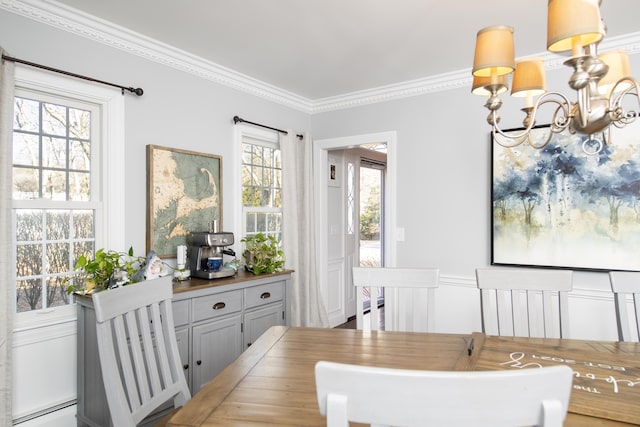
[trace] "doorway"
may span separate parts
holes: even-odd
[[[383,250],[385,237],[384,226],[384,206],[386,163],[386,146],[378,146],[374,160],[372,153],[366,153],[358,149],[359,161],[358,197],[359,201],[357,214],[359,227],[358,235],[358,266],[363,267],[375,268],[385,266],[384,252]],[[377,295],[369,295],[367,288],[363,288],[364,309],[365,315],[372,308],[381,308],[384,304],[384,291],[381,287]],[[376,303],[372,305],[372,298]]]
[[[318,243],[317,248],[320,287],[331,327],[345,323],[349,317],[355,315],[355,294],[351,277],[351,268],[355,265],[360,265],[360,258],[376,250],[379,254],[379,265],[395,266],[396,248],[396,205],[395,200],[396,190],[395,166],[396,136],[395,132],[384,133],[370,134],[314,141],[314,177],[316,196],[316,210]],[[372,160],[376,160],[375,150],[365,149],[362,146],[386,146],[386,161],[384,178],[380,180],[381,189],[380,193],[379,236],[377,241],[372,236],[363,247],[363,255],[360,254],[359,233],[359,223],[354,227],[358,232],[358,237],[349,238],[347,211],[348,201],[346,197],[349,165],[346,160],[338,164],[338,169],[345,171],[342,189],[345,193],[338,207],[335,196],[336,188],[329,181],[332,166],[336,156],[332,156],[332,162],[328,161],[329,153],[339,149],[344,153],[352,153],[358,150],[368,155],[359,155],[354,170],[360,175],[360,157]],[[370,172],[381,174],[380,165],[369,164],[362,168],[364,174]],[[344,217],[339,223],[332,217],[338,209]],[[336,244],[337,239],[342,243]]]
[[[385,235],[384,230],[384,185],[386,169],[386,162],[374,161],[360,157],[358,196],[359,201],[357,214],[359,227],[359,267],[381,267],[385,265],[383,248]]]

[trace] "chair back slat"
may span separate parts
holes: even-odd
[[[162,352],[158,352],[158,363],[157,370],[158,376],[165,384],[173,382],[173,376],[169,366],[169,360],[167,351]],[[168,346],[164,339],[165,334],[163,332],[161,328],[162,325],[159,307],[155,305],[151,307],[153,313],[154,325],[157,325],[156,330],[156,334],[157,338],[156,345],[163,348],[167,348]]]
[[[516,268],[478,268],[476,271],[477,285],[480,291],[481,311],[483,332],[491,335],[565,338],[569,336],[568,306],[568,293],[572,288],[572,271]]]
[[[124,388],[129,405],[134,412],[142,406],[142,401],[139,395],[134,372],[135,368],[134,364],[131,359],[131,353],[129,339],[129,334],[125,326],[125,321],[122,314],[112,318],[113,332],[116,339],[117,351],[117,358],[120,368],[120,373],[124,384]],[[100,347],[100,341],[98,343]]]
[[[101,368],[108,402],[113,425],[133,427],[158,407],[172,398],[175,407],[184,405],[190,396],[180,361],[174,327],[171,304],[172,292],[171,277],[164,277],[94,294],[93,299],[96,315],[98,344]]]
[[[327,427],[346,427],[351,422],[369,424],[377,426],[464,426],[487,427],[520,425],[561,426],[567,413],[572,388],[573,370],[565,364],[540,368],[503,371],[430,371],[395,369],[367,366],[352,365],[321,361],[315,367],[317,394],[320,413],[327,416]]]
[[[619,341],[640,342],[640,272],[612,271],[609,273],[611,288],[614,294],[615,307]]]
[[[439,270],[435,268],[375,268],[353,267],[352,272],[353,285],[356,289],[356,323],[358,329],[406,331],[414,331],[427,332],[433,329],[435,290],[439,283]],[[380,292],[384,292],[384,322],[378,308],[378,296]],[[364,295],[365,291],[369,296],[369,314],[365,317],[365,300]]]
[[[131,344],[135,341],[136,366],[140,369],[148,365],[147,372],[154,372],[157,370],[155,361],[153,339],[154,334],[152,330],[153,321],[149,318],[147,306],[136,310],[135,312],[138,318],[140,329],[139,333],[140,340],[133,340]],[[161,389],[159,378],[155,375],[146,375],[145,370],[137,373],[138,382],[142,385],[140,392],[143,396],[143,400],[148,400],[154,395],[158,393]],[[136,336],[132,334],[129,336]]]

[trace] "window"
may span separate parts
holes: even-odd
[[[71,301],[66,291],[77,256],[93,254],[95,246],[95,221],[99,198],[95,191],[98,175],[92,153],[99,153],[97,137],[100,117],[99,106],[18,88],[14,101],[13,144],[13,194],[16,267],[16,312],[23,312],[65,305]]]
[[[28,336],[31,341],[51,339],[51,333],[67,334],[70,322],[75,324],[76,310],[65,291],[65,278],[69,277],[78,255],[101,247],[125,251],[125,180],[121,169],[113,166],[124,164],[124,97],[119,91],[96,84],[27,67],[16,66],[14,105],[21,104],[14,114],[14,142],[13,241],[15,262],[12,266],[15,281],[9,284],[15,291],[16,315],[14,325],[15,338],[20,338],[22,332],[35,331]]]
[[[267,235],[273,235],[280,241],[282,237],[282,180],[281,155],[276,134],[270,136],[266,135],[260,138],[246,135],[242,135],[242,176],[243,236],[256,234],[260,232]]]

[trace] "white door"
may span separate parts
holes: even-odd
[[[351,267],[359,262],[359,242],[356,237],[360,226],[356,224],[352,234],[347,233],[349,201],[347,195],[350,151],[355,147],[371,144],[385,144],[387,151],[387,171],[384,185],[385,189],[383,225],[383,232],[387,237],[381,247],[386,266],[394,266],[396,249],[395,198],[395,155],[396,143],[395,132],[383,133],[314,141],[314,176],[316,199],[317,234],[318,238],[317,258],[321,291],[328,314],[330,327],[336,326],[347,321],[349,317],[355,315],[355,297],[351,280]],[[342,197],[336,203],[335,192],[335,181],[330,185],[332,171],[340,172]],[[338,221],[334,216],[338,209],[343,218]],[[334,163],[339,166],[333,168]]]
[[[345,287],[344,291],[345,299],[345,321],[353,318],[356,314],[356,307],[355,290],[352,285],[351,268],[353,266],[359,265],[359,214],[359,162],[360,160],[358,154],[353,150],[345,150],[346,177],[345,196],[345,207],[342,213],[345,219],[345,231],[344,236],[345,246]]]

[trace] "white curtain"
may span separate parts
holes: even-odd
[[[314,209],[312,140],[307,133],[302,141],[298,139],[295,132],[289,130],[287,135],[280,134],[280,148],[282,153],[283,221],[283,242],[286,268],[293,269],[292,280],[291,326],[320,327],[328,327],[328,318],[320,291],[316,261],[316,243]]]
[[[12,396],[11,392],[12,380],[12,365],[11,361],[12,351],[11,339],[12,335],[14,307],[13,300],[14,296],[13,289],[12,229],[11,223],[12,195],[12,144],[14,85],[14,63],[9,61],[0,61],[0,224],[0,385],[0,426],[12,426]],[[0,47],[0,56],[5,52]]]

